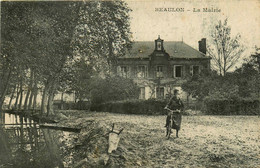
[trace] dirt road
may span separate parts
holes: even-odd
[[[203,167],[217,167],[221,168],[226,167],[234,168],[235,167],[247,168],[259,167],[260,163],[259,161],[260,153],[259,145],[260,131],[259,126],[260,118],[256,116],[183,116],[183,120],[180,132],[179,133],[179,138],[175,138],[175,129],[169,141],[166,139],[164,126],[165,122],[165,116],[151,116],[129,115],[105,113],[87,113],[80,116],[83,118],[93,119],[102,123],[103,127],[107,127],[107,130],[114,122],[117,129],[124,128],[118,149],[123,157],[124,163],[124,167],[174,167],[178,168],[185,167],[192,167],[196,168]]]

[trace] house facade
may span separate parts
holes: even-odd
[[[119,58],[117,64],[116,71],[117,75],[127,78],[132,78],[136,84],[140,87],[140,99],[146,99],[153,98],[162,99],[166,98],[172,94],[174,89],[179,89],[182,98],[188,98],[187,95],[181,88],[182,83],[186,81],[189,78],[196,74],[198,74],[203,70],[210,70],[210,57],[206,57],[206,39],[204,38],[199,41],[199,51],[181,41],[171,41],[165,42],[159,37],[154,42],[146,41],[134,42],[131,50],[127,52],[125,56]]]

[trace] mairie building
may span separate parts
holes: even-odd
[[[140,87],[140,99],[151,99],[149,98],[163,99],[172,94],[174,89],[178,89],[183,99],[189,98],[185,92],[181,88],[182,83],[194,75],[201,73],[204,70],[210,70],[210,57],[206,57],[206,39],[204,38],[199,41],[199,51],[186,44],[182,41],[165,41],[159,37],[154,41],[138,41],[134,42],[132,48],[123,56],[119,58],[116,67],[116,74],[123,77],[133,79],[136,84]]]

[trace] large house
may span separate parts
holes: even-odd
[[[188,98],[186,93],[181,89],[181,84],[190,77],[201,72],[203,70],[210,70],[210,57],[206,57],[206,39],[204,38],[199,41],[199,51],[181,41],[171,41],[165,42],[159,37],[154,42],[150,41],[146,41],[134,42],[131,50],[127,52],[125,56],[119,58],[117,65],[116,71],[117,74],[126,78],[132,78],[137,84],[140,88],[140,99],[158,98],[160,99],[165,98],[172,93],[174,89],[180,90],[182,98]]]

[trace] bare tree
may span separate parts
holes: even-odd
[[[211,58],[212,56],[212,68],[213,68],[219,72],[219,74],[224,76],[228,70],[234,66],[240,57],[244,50],[244,47],[241,45],[240,40],[241,37],[238,33],[235,37],[231,37],[231,27],[227,24],[229,19],[225,19],[223,23],[220,19],[217,25],[216,24],[210,35],[212,39],[212,45],[208,46],[208,53]]]

